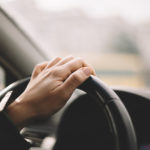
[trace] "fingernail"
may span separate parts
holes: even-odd
[[[83,71],[86,76],[89,76],[91,73],[90,69],[88,68],[84,68]]]

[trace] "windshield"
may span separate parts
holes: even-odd
[[[97,74],[100,78],[110,85],[118,85],[142,88],[150,86],[150,69],[149,65],[150,55],[149,56],[150,50],[149,51],[150,44],[149,40],[150,34],[150,16],[149,1],[145,0],[74,0],[0,0],[1,5],[29,36],[33,38],[43,49],[45,53],[49,58],[57,56],[61,56],[72,55],[82,57],[87,60],[87,62],[94,66]]]

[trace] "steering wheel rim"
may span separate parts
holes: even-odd
[[[86,92],[92,97],[94,98],[94,99],[100,107],[104,109],[105,115],[106,115],[113,134],[115,145],[115,150],[137,150],[137,143],[135,131],[130,117],[125,107],[115,92],[111,89],[104,83],[94,76],[90,76],[83,84],[78,87],[80,89]],[[10,104],[13,100],[14,99],[21,94],[24,89],[28,83],[30,79],[30,77],[17,81],[6,88],[0,92],[0,99],[2,99],[7,92],[12,90],[18,92],[13,92],[13,93],[8,104]]]
[[[115,145],[115,150],[137,150],[137,141],[135,131],[130,117],[128,112],[120,99],[116,93],[111,89],[103,82],[96,77],[94,76],[92,76],[90,77],[78,88],[86,92],[97,101],[97,103],[101,106],[99,107],[103,107],[105,114],[106,115],[111,128],[113,132],[114,139]]]

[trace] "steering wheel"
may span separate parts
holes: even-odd
[[[116,94],[113,90],[109,88],[106,84],[101,81],[96,77],[92,76],[90,76],[83,84],[79,86],[79,90],[80,89],[88,93],[93,99],[96,102],[100,109],[103,109],[106,116],[113,135],[115,150],[138,150],[137,145],[136,135],[135,132],[132,122],[128,113],[125,107],[118,96]],[[10,99],[9,103],[12,103],[13,100],[22,93],[28,83],[30,79],[31,78],[25,78],[25,79],[17,81],[10,85],[0,92],[0,99],[2,99],[7,92],[12,90],[13,91],[14,91]]]

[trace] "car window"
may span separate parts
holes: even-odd
[[[77,0],[27,0],[23,1],[17,0],[9,0],[7,1],[2,1],[1,5],[19,25],[21,28],[41,46],[49,58],[59,56],[73,55],[85,58],[89,63],[93,65],[99,78],[103,80],[110,85],[118,85],[142,88],[150,86],[150,79],[149,72],[150,74],[149,63],[149,49],[150,45],[149,43],[150,29],[149,25],[150,17],[149,1],[143,0],[131,0],[133,1],[125,0],[81,0],[83,1]]]
[[[0,90],[2,90],[5,86],[5,72],[2,66],[0,66]]]

